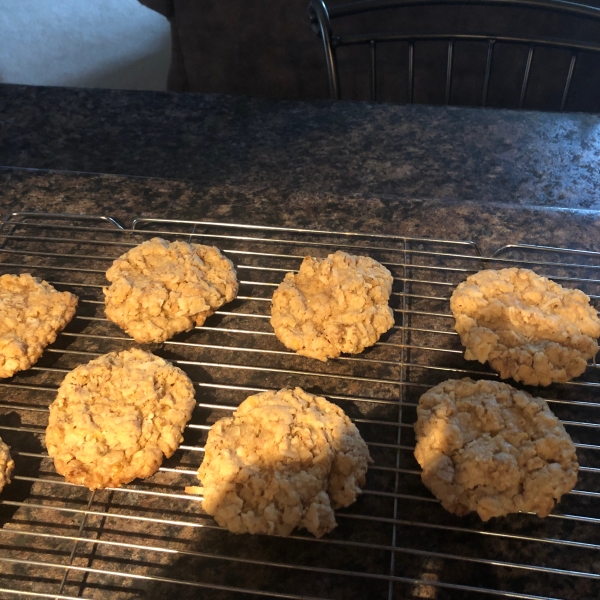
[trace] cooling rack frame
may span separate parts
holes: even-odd
[[[203,598],[253,597],[305,599],[370,598],[591,598],[600,585],[600,545],[594,541],[600,522],[600,445],[593,441],[600,424],[594,395],[600,386],[597,363],[590,364],[583,379],[548,388],[550,404],[575,439],[582,466],[580,484],[546,521],[525,513],[484,525],[475,518],[448,515],[420,482],[418,466],[412,455],[415,406],[419,393],[445,378],[464,376],[497,378],[483,366],[464,361],[447,304],[452,287],[468,273],[494,266],[528,266],[566,285],[583,287],[597,307],[600,303],[599,252],[543,246],[506,245],[487,258],[473,242],[198,221],[136,218],[127,229],[111,217],[41,213],[11,213],[0,226],[0,272],[30,272],[81,296],[76,317],[33,368],[0,383],[0,434],[10,443],[16,464],[13,481],[0,498],[0,595],[57,598],[122,598],[157,597],[165,593],[202,594]],[[55,473],[42,445],[45,418],[59,381],[69,369],[107,351],[131,346],[134,341],[103,317],[101,289],[109,262],[144,239],[155,236],[217,245],[235,263],[241,284],[239,299],[221,309],[202,327],[151,349],[186,370],[196,385],[198,406],[181,448],[152,479],[94,493],[65,482]],[[342,405],[365,436],[375,460],[363,495],[355,505],[337,513],[339,527],[320,541],[300,531],[287,539],[229,535],[201,511],[201,500],[184,494],[183,486],[192,485],[202,452],[202,442],[213,421],[232,410],[247,394],[297,383]],[[393,306],[397,325],[371,351],[322,364],[294,355],[276,341],[268,323],[269,298],[276,284],[310,252],[321,257],[338,248],[354,253],[366,253],[383,262],[394,274]]]

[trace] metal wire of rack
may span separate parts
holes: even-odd
[[[496,378],[484,366],[464,361],[447,302],[454,286],[473,271],[521,264],[586,292],[597,306],[600,299],[599,253],[531,246],[506,246],[490,257],[482,256],[475,243],[190,221],[135,219],[129,229],[106,217],[15,213],[6,218],[0,230],[0,272],[29,272],[80,296],[76,317],[34,367],[0,383],[0,435],[10,446],[16,464],[13,481],[0,496],[0,597],[98,598],[157,598],[162,596],[216,598],[254,597],[299,599],[378,598],[597,598],[600,587],[600,469],[598,436],[600,405],[595,399],[600,383],[595,361],[577,381],[540,390],[575,441],[581,466],[578,484],[545,521],[527,513],[483,523],[475,516],[460,518],[447,514],[421,483],[419,467],[413,457],[416,404],[422,391],[445,379],[466,376]],[[95,491],[69,484],[57,475],[42,443],[49,406],[66,372],[104,352],[130,347],[135,342],[103,316],[103,275],[112,260],[136,244],[156,236],[217,245],[235,264],[241,284],[238,298],[211,317],[204,326],[149,349],[183,368],[195,383],[197,406],[180,449],[151,477],[119,488]],[[229,534],[202,511],[201,498],[185,495],[185,485],[193,485],[210,425],[233,410],[251,392],[297,385],[337,402],[357,424],[374,460],[363,495],[354,505],[337,513],[338,528],[320,540],[300,531],[287,538]],[[365,353],[322,363],[294,355],[278,342],[269,325],[269,298],[286,271],[297,269],[304,255],[323,256],[336,249],[369,255],[388,266],[395,278],[392,300],[397,325]]]

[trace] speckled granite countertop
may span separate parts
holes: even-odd
[[[514,243],[535,244],[600,250],[600,213],[594,210],[513,205],[509,204],[427,199],[400,199],[392,196],[350,195],[337,195],[329,193],[271,188],[253,190],[252,186],[208,185],[204,183],[80,173],[64,173],[0,168],[0,209],[4,215],[12,211],[40,211],[111,216],[127,226],[133,217],[148,217],[210,220],[276,226],[311,228],[475,241],[486,255],[505,244]]]
[[[209,95],[33,87],[0,85],[0,165],[145,176],[197,181],[207,187],[223,185],[313,193],[388,195],[405,198],[427,198],[588,208],[600,208],[597,191],[600,183],[600,119],[594,114],[564,114],[341,102],[298,102]]]

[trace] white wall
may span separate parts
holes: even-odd
[[[164,17],[133,0],[0,0],[0,83],[162,90],[166,89],[166,80],[170,58],[170,29],[168,21]]]

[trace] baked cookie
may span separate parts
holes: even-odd
[[[189,420],[195,405],[193,385],[184,372],[163,359],[138,349],[109,353],[78,367],[66,375],[50,408],[49,424],[46,431],[46,445],[50,456],[54,458],[55,468],[69,482],[84,485],[91,489],[117,487],[138,477],[145,478],[155,473],[162,463],[163,456],[170,457],[182,441],[184,427]]]
[[[11,483],[11,475],[14,468],[14,461],[11,456],[9,446],[3,442],[0,437],[0,493],[6,485]]]
[[[29,274],[14,275],[7,274],[0,276],[0,378],[10,377],[19,371],[30,368],[41,356],[46,346],[54,342],[58,334],[70,321],[75,313],[78,297],[68,292],[59,292],[50,284]]]
[[[393,313],[388,303],[392,288],[393,278],[388,270],[370,257],[350,255],[338,250],[323,260],[308,256],[304,259],[297,274],[288,273],[273,295],[271,313],[271,323],[278,338],[284,345],[301,355],[323,361],[339,356],[342,352],[355,354],[376,343],[380,336],[394,325]]]
[[[203,485],[203,509],[222,526],[235,533],[259,533],[289,535],[295,527],[305,528],[319,538],[336,526],[334,509],[349,506],[361,492],[370,458],[368,450],[356,427],[340,408],[324,399],[296,388],[262,393],[248,397],[230,417],[219,420],[210,430],[198,476]]]
[[[515,512],[534,512],[541,517],[547,516],[563,494],[567,493],[576,485],[578,466],[574,444],[561,423],[550,410],[546,401],[503,383],[485,380],[476,381],[466,378],[461,380],[448,380],[434,387],[421,396],[417,409],[415,456],[422,468],[422,480],[447,510],[460,516],[475,510],[483,521]]]
[[[511,377],[528,385],[548,385],[553,382],[566,382],[584,372],[588,360],[594,357],[598,350],[597,339],[600,335],[600,321],[596,310],[590,306],[590,299],[581,290],[565,288],[527,269],[510,268],[499,270],[484,270],[473,275],[457,286],[450,300],[450,306],[456,321],[455,327],[465,348],[465,359],[487,362],[505,378]]]
[[[107,271],[106,276],[112,285],[104,288],[107,318],[116,323],[139,343],[163,342],[179,332],[191,330],[195,325],[200,326],[220,307],[235,298],[239,289],[233,264],[216,247],[185,243],[180,241],[170,243],[160,238],[154,238],[132,249],[117,259]]]

